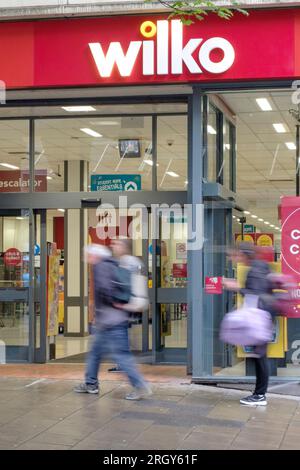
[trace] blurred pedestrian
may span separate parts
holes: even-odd
[[[242,242],[239,246],[237,252],[233,253],[233,257],[241,263],[249,267],[244,288],[240,288],[236,280],[228,279],[223,279],[224,287],[230,290],[237,291],[244,296],[248,295],[257,296],[258,300],[257,308],[268,311],[272,314],[274,314],[264,302],[264,296],[268,296],[272,295],[272,284],[269,277],[271,271],[268,263],[262,259],[256,247],[250,243]],[[267,405],[266,392],[267,392],[269,377],[269,367],[267,355],[267,344],[263,344],[254,347],[254,351],[252,355],[255,364],[256,382],[253,394],[240,400],[241,405],[263,406]]]
[[[131,296],[131,273],[121,261],[123,257],[131,255],[131,241],[127,239],[121,239],[113,242],[111,246],[113,256],[98,253],[98,262],[93,265],[94,271],[95,315],[95,330],[92,347],[89,353],[86,368],[85,381],[73,390],[78,393],[88,393],[95,394],[99,393],[98,371],[104,356],[109,355],[113,356],[117,364],[127,376],[134,390],[124,397],[129,400],[137,400],[151,395],[151,389],[138,370],[135,360],[129,349],[128,332],[128,311],[126,307],[130,302]],[[95,262],[97,254],[89,257]]]

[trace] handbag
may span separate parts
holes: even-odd
[[[226,314],[222,321],[220,329],[220,339],[224,342],[232,345],[247,346],[255,346],[265,344],[272,340],[273,332],[273,325],[272,318],[269,312],[258,308],[258,304],[259,296],[250,294],[245,296],[243,306],[236,310]]]

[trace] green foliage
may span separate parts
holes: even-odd
[[[217,16],[226,20],[230,20],[236,12],[240,13],[244,15],[248,15],[247,11],[239,7],[238,1],[232,0],[230,6],[226,7],[216,5],[216,2],[211,0],[177,1],[166,0],[143,0],[147,3],[153,2],[158,3],[172,11],[169,18],[176,17],[180,19],[184,25],[189,25],[193,23],[197,20],[201,21],[210,13],[216,14]]]

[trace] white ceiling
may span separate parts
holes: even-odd
[[[295,150],[290,150],[286,147],[285,142],[295,142],[296,134],[295,126],[296,122],[289,112],[290,109],[296,107],[292,102],[292,90],[287,90],[255,93],[251,92],[222,94],[222,98],[232,110],[236,116],[237,124],[237,190],[239,195],[248,202],[248,210],[253,214],[277,226],[279,225],[278,218],[278,206],[280,202],[280,197],[286,195],[295,195],[295,175],[296,159]],[[267,98],[271,105],[272,111],[262,111],[256,102],[256,98]],[[274,130],[273,123],[281,123],[285,125],[287,132],[279,134]],[[263,223],[256,222],[248,214],[247,223],[254,223],[265,231],[268,227]]]
[[[88,160],[91,174],[98,164],[95,173],[102,174],[121,173],[130,174],[137,173],[142,175],[142,189],[151,189],[151,166],[140,162],[147,157],[147,150],[151,142],[152,130],[151,117],[127,119],[126,114],[187,112],[187,107],[183,104],[153,104],[143,105],[95,105],[96,111],[79,118],[65,119],[42,119],[36,121],[36,156],[38,169],[46,170],[52,178],[48,183],[48,191],[63,191],[63,161],[68,160]],[[287,149],[285,142],[295,142],[295,122],[289,112],[289,108],[296,107],[291,103],[291,90],[278,91],[226,93],[219,95],[236,116],[237,130],[237,192],[248,204],[247,210],[274,225],[278,225],[278,207],[281,195],[295,195],[295,151]],[[162,115],[158,119],[158,186],[162,189],[186,189],[187,169],[187,116]],[[28,122],[23,120],[0,121],[0,162],[8,162],[23,168],[28,168]],[[140,139],[143,159],[120,159],[118,148],[118,140],[124,138]],[[20,117],[26,115],[50,115],[71,116],[59,107],[50,108],[24,108],[5,110],[6,115],[18,113]],[[257,106],[256,98],[267,97],[272,107],[272,111],[264,112]],[[80,128],[90,128],[101,134],[102,138],[93,138],[83,133]],[[279,135],[273,127],[273,123],[281,123],[286,126],[287,132]],[[166,171],[172,171],[178,174],[178,178],[166,175]],[[266,229],[265,225],[256,221],[258,228]],[[247,215],[247,222],[255,222],[251,217]]]

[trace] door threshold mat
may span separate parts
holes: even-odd
[[[285,382],[287,383],[279,382],[270,384],[268,388],[269,393],[282,395],[299,396],[300,398],[300,379],[299,382]],[[229,389],[242,390],[246,390],[252,392],[254,389],[254,385],[250,384],[218,383],[217,387]]]
[[[49,362],[56,363],[68,363],[81,364],[86,362],[88,353],[86,352],[82,353],[57,359],[52,360]],[[147,356],[147,355],[133,353],[136,361],[139,363],[144,364],[150,364],[152,363],[152,359],[151,355]],[[111,359],[107,357],[106,361],[102,361],[105,363],[109,363],[110,364],[115,362]]]

